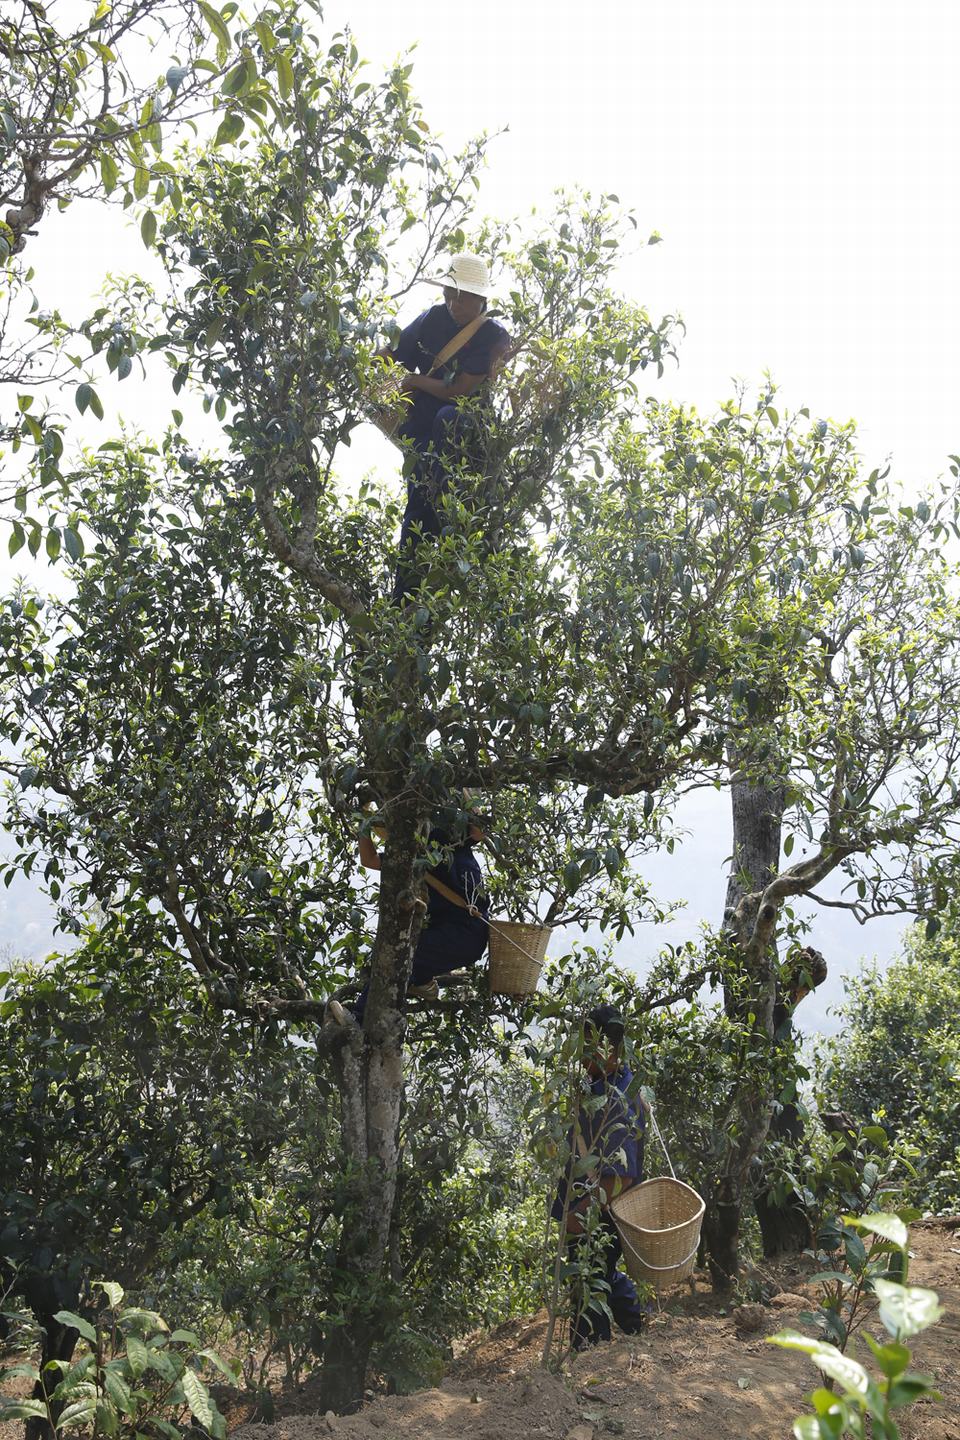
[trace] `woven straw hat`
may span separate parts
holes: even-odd
[[[448,272],[444,275],[431,278],[430,283],[452,288],[486,298],[491,295],[493,288],[489,268],[486,261],[479,255],[467,251],[452,256]]]

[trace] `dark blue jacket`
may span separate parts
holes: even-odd
[[[600,1076],[590,1082],[591,1095],[604,1098],[604,1104],[596,1108],[580,1107],[579,1127],[586,1153],[599,1156],[599,1177],[619,1176],[637,1182],[643,1179],[645,1128],[645,1112],[639,1100],[634,1101],[628,1093],[633,1082],[633,1074],[624,1064],[619,1070],[608,1076]],[[574,1152],[560,1181],[551,1213],[554,1219],[562,1219],[567,1187],[567,1177],[580,1156]],[[573,1147],[573,1129],[567,1136],[568,1149]]]
[[[462,327],[451,317],[446,305],[441,303],[425,311],[403,330],[392,353],[393,358],[410,371],[428,374],[434,369],[436,357]],[[496,352],[509,343],[508,332],[496,320],[490,319],[476,331],[469,341],[434,376],[448,385],[461,374],[489,376]],[[436,415],[443,406],[450,403],[418,390],[401,432],[413,438],[424,437],[429,438]]]
[[[453,848],[448,861],[433,868],[430,873],[473,905],[485,917],[489,912],[489,898],[483,890],[483,873],[474,853],[472,843],[467,840],[462,844]],[[479,930],[485,935],[487,930],[486,923],[427,885],[428,913],[427,926],[453,924]],[[434,843],[447,844],[447,838],[440,831],[433,831],[430,838]]]

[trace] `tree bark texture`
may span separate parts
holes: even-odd
[[[341,1099],[343,1168],[347,1201],[337,1253],[337,1271],[350,1280],[340,1322],[325,1335],[320,1409],[349,1414],[361,1405],[370,1353],[380,1334],[380,1293],[395,1201],[399,1155],[399,1126],[404,1084],[403,1049],[405,1022],[402,1008],[420,924],[419,895],[414,870],[418,838],[418,817],[414,814],[393,816],[382,862],[378,928],[372,957],[370,987],[362,1030],[355,1029],[334,1059]]]
[[[731,753],[732,858],[724,914],[724,929],[740,960],[733,982],[724,986],[725,1013],[772,1043],[776,987],[776,948],[757,939],[763,892],[779,870],[785,787],[781,777],[763,779],[749,774],[737,763],[740,757]],[[774,1097],[771,1085],[760,1082],[752,1069],[738,1078],[732,1113],[733,1120],[724,1167],[708,1204],[704,1223],[711,1276],[715,1288],[725,1293],[734,1286],[739,1267],[739,1243],[743,1202],[752,1163],[765,1141],[773,1112]]]

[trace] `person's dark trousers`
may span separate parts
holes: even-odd
[[[619,1235],[610,1214],[605,1210],[601,1212],[600,1229],[605,1238],[603,1257],[604,1268],[602,1278],[607,1288],[604,1297],[619,1328],[626,1334],[639,1334],[647,1314],[641,1306],[632,1280],[616,1267],[623,1254]],[[581,1300],[575,1290],[572,1299],[571,1342],[578,1351],[587,1346],[611,1339],[611,1323],[608,1315],[598,1307],[580,1309]],[[582,1237],[571,1237],[568,1241],[568,1253],[572,1261],[576,1256]]]
[[[407,437],[417,454],[416,466],[408,482],[407,503],[401,527],[399,546],[400,556],[394,580],[393,599],[398,603],[413,593],[419,585],[422,576],[416,564],[416,550],[425,538],[438,536],[442,528],[437,506],[447,486],[449,464],[452,453],[461,446],[469,431],[469,418],[454,405],[445,405],[439,409],[433,419],[429,433],[409,433]]]
[[[421,933],[413,959],[409,985],[414,986],[426,985],[430,980],[455,970],[473,967],[481,957],[487,945],[485,929],[457,923],[435,923]],[[369,988],[367,984],[356,1001],[349,1006],[358,1022],[362,1024]]]

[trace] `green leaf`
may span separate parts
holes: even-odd
[[[215,146],[231,143],[237,139],[243,132],[245,124],[244,118],[238,111],[232,111],[221,123],[216,133],[214,141]]]
[[[96,1343],[96,1332],[93,1326],[81,1316],[66,1310],[62,1310],[55,1313],[53,1317],[58,1323],[76,1329],[82,1338],[92,1343]]]
[[[154,211],[146,211],[142,218],[140,229],[143,242],[147,248],[152,247],[155,241],[157,232],[157,220]]]
[[[183,1440],[182,1431],[176,1426],[169,1421],[163,1418],[155,1416],[151,1416],[149,1422],[151,1429],[157,1430],[161,1434],[167,1437],[167,1440]]]
[[[116,161],[110,150],[105,149],[101,152],[100,161],[100,170],[102,183],[106,194],[110,194],[118,182],[119,172]]]
[[[46,1418],[47,1413],[45,1405],[39,1401],[27,1399],[19,1400],[12,1400],[2,1399],[0,1403],[0,1423],[16,1420],[22,1420],[36,1417]]]
[[[880,1302],[880,1318],[885,1327],[898,1341],[909,1338],[937,1322],[944,1312],[936,1292],[925,1288],[905,1286],[888,1280],[877,1279],[873,1282],[875,1292]]]
[[[176,95],[181,85],[190,73],[190,68],[186,66],[180,66],[174,65],[167,69],[165,80],[174,95]]]
[[[892,1380],[905,1371],[911,1359],[910,1351],[904,1346],[895,1342],[880,1345],[868,1334],[864,1331],[864,1337],[869,1345],[885,1377]]]
[[[573,894],[578,889],[581,882],[581,875],[580,868],[576,861],[572,860],[565,865],[563,872],[563,883],[564,887],[569,894]]]
[[[914,1403],[925,1396],[938,1401],[944,1397],[934,1389],[933,1382],[928,1377],[915,1374],[904,1374],[892,1383],[888,1392],[888,1403],[891,1409]]]
[[[23,546],[26,542],[26,535],[23,527],[19,521],[12,521],[12,531],[8,545],[8,552],[11,557],[15,555]]]
[[[207,1361],[220,1371],[231,1384],[238,1386],[239,1382],[238,1374],[230,1366],[217,1352],[211,1349],[198,1350],[198,1357]]]
[[[104,414],[102,404],[97,393],[93,387],[89,387],[89,408],[98,420],[103,420]]]
[[[837,1351],[835,1347],[795,1332],[785,1331],[771,1337],[769,1342],[787,1349],[798,1350],[809,1355],[823,1372],[842,1385],[847,1392],[861,1399],[866,1399],[871,1388],[870,1377],[862,1365]]]
[[[84,547],[82,539],[76,530],[70,526],[66,526],[63,532],[63,541],[69,558],[74,561],[80,560],[84,553]]]
[[[221,88],[222,93],[232,97],[240,94],[249,82],[248,76],[249,64],[245,57],[227,74],[222,83]]]
[[[214,1423],[214,1408],[207,1389],[194,1370],[187,1368],[182,1377],[182,1384],[187,1403],[193,1415],[205,1429],[210,1430]]]
[[[294,86],[294,74],[292,65],[286,54],[281,53],[276,59],[276,70],[279,92],[283,99],[287,99],[293,90]]]
[[[159,1374],[163,1380],[172,1383],[176,1381],[180,1373],[179,1366],[174,1357],[161,1350],[148,1349],[149,1359],[149,1366]]]
[[[123,1413],[127,1413],[130,1407],[131,1397],[130,1389],[126,1382],[120,1374],[108,1364],[101,1372],[106,1390],[111,1400]]]
[[[116,1282],[101,1281],[94,1284],[104,1292],[110,1307],[116,1309],[121,1305],[124,1297],[123,1287]],[[66,531],[65,533],[65,542],[69,551],[71,546],[66,541]],[[75,534],[71,531],[68,533]],[[82,554],[82,547],[80,553]]]
[[[219,64],[223,65],[229,52],[230,42],[230,35],[226,24],[218,11],[204,0],[199,0],[199,8],[217,42],[217,56]]]
[[[47,531],[45,543],[45,547],[48,558],[52,562],[56,561],[59,556],[61,548],[61,535],[59,529],[54,526],[50,526]]]
[[[126,1352],[131,1371],[134,1378],[138,1378],[148,1367],[150,1360],[150,1355],[142,1339],[135,1335],[131,1335],[126,1338]]]
[[[169,1337],[170,1343],[185,1343],[195,1347],[199,1345],[199,1338],[194,1332],[184,1329],[176,1329]]]
[[[90,404],[92,391],[92,387],[87,383],[82,383],[77,389],[75,393],[75,403],[79,412],[83,415]]]
[[[843,1216],[844,1223],[854,1228],[868,1232],[890,1241],[901,1248],[905,1248],[908,1242],[908,1231],[903,1221],[895,1214],[883,1212],[867,1214],[861,1217]]]
[[[59,1417],[58,1426],[58,1432],[71,1429],[85,1429],[96,1412],[96,1400],[92,1397],[77,1400],[66,1406]]]

